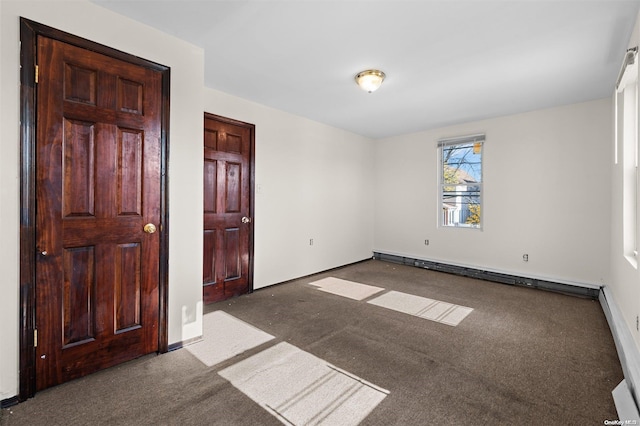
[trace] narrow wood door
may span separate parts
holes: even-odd
[[[203,297],[206,304],[249,292],[252,285],[251,269],[252,255],[253,228],[251,200],[252,190],[253,126],[205,113],[204,138],[204,238]]]
[[[162,73],[44,37],[39,36],[37,48],[39,71],[37,90],[36,195],[36,317],[37,337],[36,360],[36,389],[40,390],[158,350],[160,193],[160,150]],[[156,233],[145,232],[144,227],[149,223],[156,227]]]

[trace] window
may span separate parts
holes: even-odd
[[[475,228],[482,228],[482,154],[485,135],[474,135],[463,137],[438,141],[439,157],[439,194],[440,226]]]
[[[621,164],[622,168],[623,191],[622,195],[623,209],[623,248],[624,254],[633,265],[637,267],[638,247],[638,184],[638,154],[638,74],[637,51],[628,52],[622,74],[619,79],[616,90],[616,123],[615,160]],[[620,160],[616,157],[621,154]]]

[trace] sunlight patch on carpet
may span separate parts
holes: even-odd
[[[391,291],[367,302],[374,305],[401,312],[453,326],[457,326],[463,319],[474,310],[471,308],[431,299],[395,291]]]
[[[341,296],[360,301],[380,292],[384,290],[384,288],[363,284],[332,277],[329,277],[310,283],[310,285],[316,286],[319,290]]]
[[[267,410],[283,423],[289,425],[357,425],[387,396],[389,392],[330,364],[325,361],[286,342],[282,342],[219,372],[222,377],[228,380],[231,384]]]
[[[202,362],[209,367],[215,365],[260,345],[273,339],[275,337],[265,332],[222,311],[215,311],[204,315],[203,320],[203,340],[185,347],[190,352]]]

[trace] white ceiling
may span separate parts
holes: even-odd
[[[98,4],[204,48],[205,52],[205,86],[373,138],[380,138],[464,122],[607,97],[611,95],[640,5],[640,1],[521,0],[429,1],[290,1],[92,0]],[[358,88],[353,79],[355,74],[367,68],[379,68],[388,75],[378,92],[369,94]]]

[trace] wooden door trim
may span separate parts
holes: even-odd
[[[251,218],[249,237],[249,254],[248,277],[248,293],[252,293],[254,289],[253,275],[254,267],[254,241],[255,219],[254,209],[255,203],[255,125],[253,124],[206,112],[204,114],[205,121],[208,118],[224,123],[246,128],[250,131],[250,199],[249,214]]]
[[[35,299],[36,255],[36,186],[36,160],[35,156],[37,112],[35,74],[35,66],[37,62],[37,36],[43,36],[130,63],[160,72],[162,76],[161,150],[160,214],[162,229],[160,236],[158,346],[160,353],[168,352],[167,310],[168,306],[168,233],[169,229],[168,190],[169,130],[170,83],[170,68],[79,37],[24,18],[20,18],[21,61],[20,84],[20,147],[21,151],[20,168],[20,279],[19,283],[20,301],[19,386],[19,400],[22,401],[34,395],[36,387],[34,333],[36,306]]]

